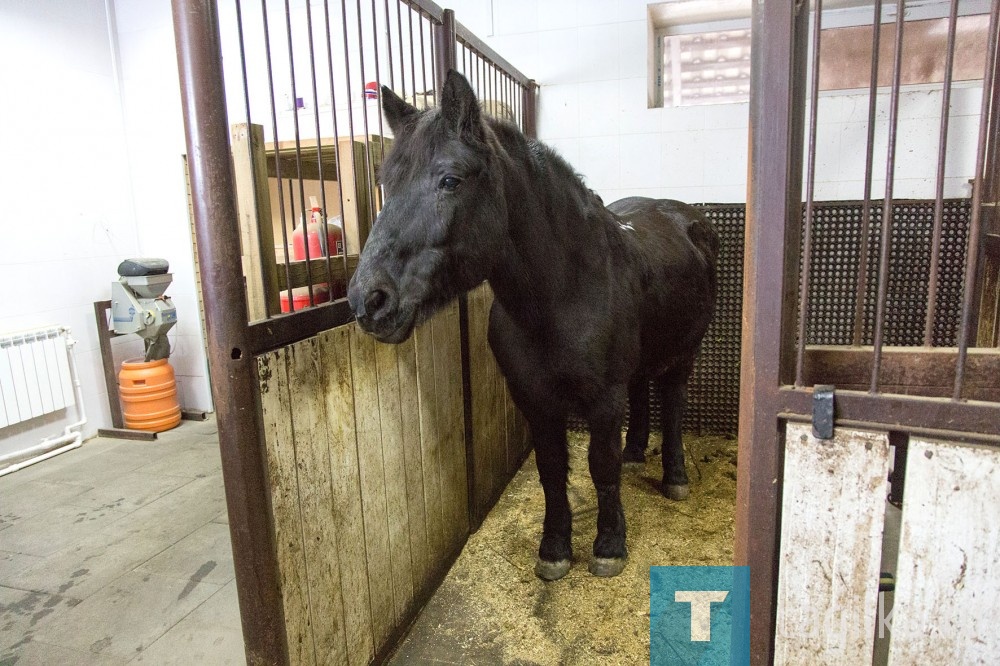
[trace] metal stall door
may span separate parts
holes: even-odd
[[[906,270],[910,255],[893,247],[896,230],[909,219],[893,188],[907,138],[898,132],[908,8],[903,1],[869,6],[872,45],[866,159],[860,233],[855,233],[861,262],[845,289],[856,312],[852,344],[817,344],[819,303],[811,285],[815,220],[823,203],[816,201],[817,126],[824,2],[809,4],[794,2],[754,3],[752,18],[752,81],[750,103],[750,161],[746,234],[735,560],[751,567],[751,663],[860,663],[872,660],[887,474],[892,468],[892,500],[903,504],[900,576],[918,575],[926,555],[934,579],[920,592],[915,581],[900,582],[896,619],[902,629],[889,646],[890,663],[910,663],[917,636],[928,648],[934,612],[963,629],[967,641],[977,642],[974,604],[952,613],[940,592],[949,573],[964,571],[954,552],[987,550],[997,537],[983,515],[969,519],[963,537],[942,531],[946,544],[934,544],[920,510],[936,503],[926,494],[959,476],[945,505],[960,507],[971,501],[996,502],[996,489],[969,466],[993,466],[1000,437],[1000,394],[994,381],[1000,361],[996,344],[997,265],[995,257],[997,171],[993,157],[998,146],[996,67],[1000,2],[990,2],[977,134],[953,137],[947,131],[959,1],[948,2],[940,33],[947,36],[937,161],[926,164],[926,182],[934,184],[933,226],[919,246],[931,256],[925,275]],[[968,207],[968,230],[961,233],[962,248],[947,247],[947,261],[963,261],[961,285],[957,290],[956,322],[944,321],[937,278],[943,264],[942,219],[950,205]],[[890,319],[912,304],[891,301],[891,282],[900,275],[918,281],[924,293],[907,297],[917,303],[921,340],[904,348],[886,338]],[[971,195],[965,202],[950,202],[943,196],[949,140],[964,140],[976,153]],[[887,148],[873,166],[875,122],[884,123]],[[885,194],[872,195],[873,171],[884,170]],[[885,81],[879,78],[879,53],[889,53],[892,63]],[[952,346],[942,346],[940,331],[955,326]],[[907,474],[922,487],[902,493]]]

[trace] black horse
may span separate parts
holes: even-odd
[[[598,530],[589,571],[600,576],[615,576],[623,569],[627,556],[625,519],[619,495],[623,457],[621,434],[628,402],[633,409],[633,426],[626,437],[625,460],[642,460],[648,429],[648,383],[657,377],[662,396],[664,434],[663,491],[669,498],[686,498],[688,483],[679,433],[687,379],[715,305],[718,237],[709,222],[695,209],[677,201],[630,198],[605,206],[563,159],[539,142],[528,139],[512,124],[484,117],[471,87],[458,72],[449,72],[439,108],[419,111],[383,86],[382,106],[396,140],[381,169],[386,198],[349,288],[348,299],[360,326],[382,342],[399,343],[409,338],[415,326],[458,295],[488,280],[496,297],[490,314],[488,338],[515,402],[528,421],[546,506],[536,574],[551,581],[566,575],[571,561],[571,514],[566,491],[568,464],[566,425],[571,412],[583,416],[590,426],[589,467],[598,497]]]

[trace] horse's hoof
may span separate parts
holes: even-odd
[[[571,564],[570,560],[565,559],[552,562],[537,558],[534,571],[537,576],[542,579],[548,581],[555,581],[565,576],[570,569]]]
[[[675,485],[671,484],[664,484],[663,489],[663,494],[669,499],[677,501],[682,501],[687,499],[690,494],[690,489],[688,484]]]
[[[627,561],[626,557],[616,558],[593,557],[590,562],[589,566],[589,570],[593,575],[601,577],[613,577],[619,575],[625,567]]]

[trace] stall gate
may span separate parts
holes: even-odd
[[[392,138],[385,135],[377,98],[382,83],[419,107],[432,105],[448,68],[463,71],[478,93],[486,112],[505,117],[532,135],[536,86],[455,20],[453,13],[425,0],[395,0],[377,3],[245,2],[238,0],[173,0],[173,12],[186,127],[191,196],[238,591],[248,664],[370,663],[386,657],[527,455],[527,431],[485,340],[492,294],[485,284],[449,305],[398,346],[378,344],[355,325],[343,293],[381,204],[380,167]]]
[[[935,2],[933,7],[875,1],[868,11],[871,77],[865,173],[857,176],[864,196],[857,247],[836,247],[838,256],[873,247],[842,270],[838,296],[830,301],[810,283],[817,262],[831,261],[820,244],[814,209],[817,115],[827,23],[844,3],[755,2],[752,18],[751,150],[746,232],[735,557],[751,574],[751,664],[994,663],[1000,649],[994,600],[1000,596],[1000,528],[991,510],[1000,499],[1000,420],[998,325],[1000,246],[996,204],[1000,190],[996,156],[998,141],[997,49],[1000,3]],[[909,222],[893,213],[897,155],[904,155],[906,135],[898,131],[906,33],[941,35],[938,46],[925,39],[917,50],[943,64],[938,162],[926,164],[924,177],[935,189],[933,220],[928,232],[931,254],[919,276],[905,269],[908,250],[897,253],[898,233]],[[948,136],[951,90],[959,19],[988,10],[978,136]],[[948,201],[943,196],[949,140],[972,143],[977,154],[966,234],[961,239],[941,242]],[[916,307],[915,347],[892,347],[891,321]],[[852,310],[854,325],[814,344],[830,307]],[[960,257],[960,282],[942,290],[940,277]],[[880,591],[880,572],[895,568],[895,592]],[[884,168],[885,191],[872,196],[873,174]],[[885,152],[876,149],[875,124],[882,124]],[[898,543],[889,524],[888,515],[899,515]],[[937,21],[933,26],[913,24],[916,19]]]

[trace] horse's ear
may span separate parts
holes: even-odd
[[[399,136],[411,127],[419,114],[419,110],[406,102],[385,85],[381,87],[382,108],[394,135]]]
[[[475,94],[465,77],[455,70],[449,70],[443,89],[441,108],[441,112],[448,125],[452,130],[461,135],[471,135],[481,139],[484,135],[480,106]]]

